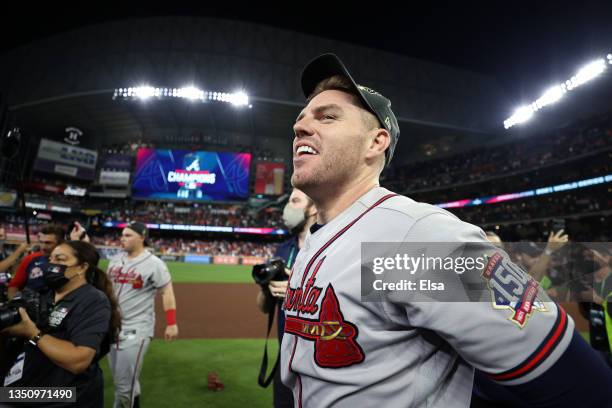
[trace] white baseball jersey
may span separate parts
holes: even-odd
[[[113,288],[120,307],[122,318],[122,330],[135,329],[150,336],[154,335],[155,313],[154,304],[157,290],[165,286],[171,282],[171,276],[165,263],[146,249],[142,254],[133,259],[128,259],[126,253],[122,253],[111,259],[108,268],[108,274],[113,284]]]
[[[294,265],[283,307],[286,315],[285,334],[282,343],[282,380],[293,391],[296,407],[469,407],[475,367],[489,373],[492,379],[509,385],[523,383],[538,376],[554,363],[570,342],[574,323],[562,309],[552,302],[529,276],[498,254],[490,257],[485,269],[475,275],[486,289],[488,301],[472,302],[411,302],[400,296],[390,296],[381,302],[363,302],[361,296],[361,242],[458,242],[487,242],[482,230],[439,208],[397,195],[377,186],[330,222],[308,235]],[[503,298],[509,284],[516,285],[511,288],[521,301],[506,302]],[[459,275],[451,273],[448,282],[451,287]]]

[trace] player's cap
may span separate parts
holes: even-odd
[[[147,246],[148,230],[147,226],[143,223],[137,222],[133,221],[135,222],[131,222],[124,228],[128,228],[132,230],[141,236],[145,239],[145,241],[144,245]]]
[[[364,107],[376,116],[383,127],[388,130],[391,136],[390,145],[385,153],[387,166],[391,160],[400,135],[400,129],[395,115],[391,109],[391,101],[379,93],[367,87],[357,84],[341,60],[334,54],[329,53],[318,56],[307,64],[302,73],[301,80],[301,84],[304,95],[308,98],[315,89],[317,84],[323,80],[336,75],[341,75],[346,77],[351,83],[359,95]]]

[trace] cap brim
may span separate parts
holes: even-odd
[[[301,84],[304,95],[307,99],[310,96],[318,84],[323,80],[336,75],[341,75],[346,77],[351,83],[366,108],[372,112],[375,112],[375,110],[364,96],[358,85],[342,62],[335,54],[329,53],[318,56],[307,64],[302,73],[301,80]]]

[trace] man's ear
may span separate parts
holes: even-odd
[[[307,219],[308,218],[317,215],[318,212],[314,204],[310,204],[306,209],[305,215]]]
[[[370,136],[369,141],[368,151],[366,155],[366,159],[374,159],[380,155],[385,156],[385,152],[388,148],[391,141],[391,137],[389,133],[386,129],[382,128],[372,129],[369,133]]]

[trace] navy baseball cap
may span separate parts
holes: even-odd
[[[147,246],[148,244],[147,240],[148,236],[148,230],[147,226],[143,223],[133,221],[128,224],[125,228],[128,228],[132,230],[141,236],[145,239],[144,245]]]
[[[347,78],[353,86],[360,98],[365,108],[375,115],[383,127],[390,133],[391,137],[390,145],[385,153],[386,157],[386,165],[388,166],[391,160],[400,135],[400,129],[395,115],[391,109],[391,101],[379,93],[367,87],[357,84],[343,63],[335,54],[329,53],[318,56],[307,64],[302,73],[301,80],[301,84],[304,95],[308,98],[312,93],[319,82],[336,75],[341,75]]]

